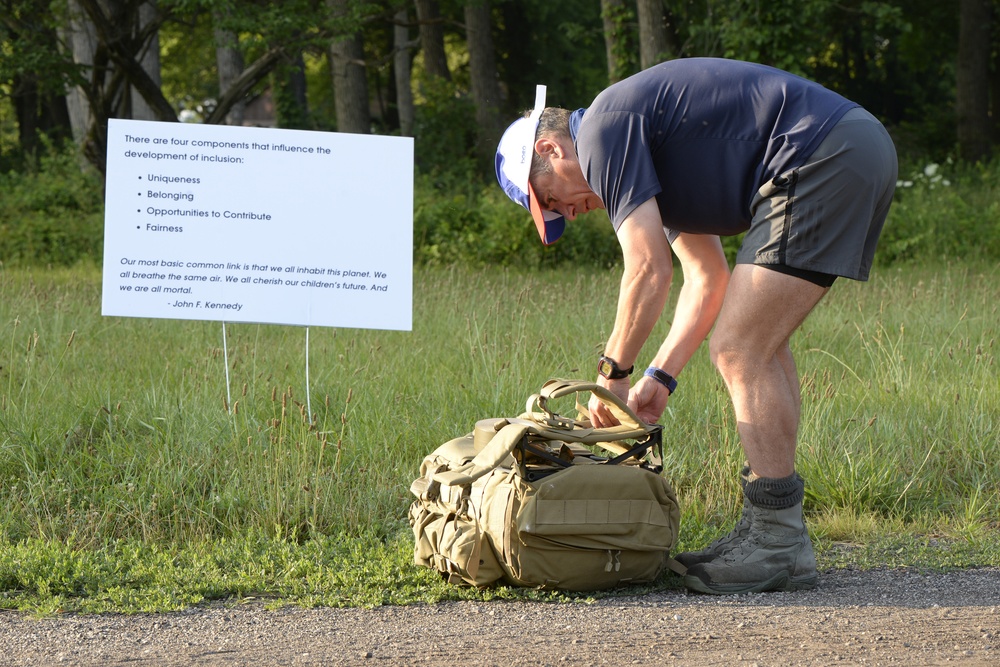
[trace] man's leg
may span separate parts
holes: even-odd
[[[794,463],[800,408],[799,380],[789,346],[789,338],[828,289],[760,266],[740,264],[735,268],[710,347],[712,358],[727,384],[736,412],[738,428],[750,470],[744,473],[745,510],[735,530],[703,551],[677,557],[690,568],[684,582],[695,590],[712,593],[733,593],[806,588],[814,585],[816,574],[811,545],[802,520],[802,480],[795,473]]]
[[[752,470],[758,476],[780,478],[792,474],[800,409],[799,379],[789,346],[790,337],[828,290],[812,283],[759,266],[740,264],[734,269],[723,307],[710,342],[711,359],[720,372],[729,390],[736,414],[740,438]]]

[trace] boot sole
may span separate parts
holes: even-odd
[[[750,593],[775,592],[787,592],[801,590],[810,590],[814,588],[818,579],[818,575],[814,574],[791,578],[785,570],[762,582],[754,582],[735,584],[719,584],[709,585],[696,576],[690,575],[684,576],[683,582],[686,587],[697,592],[714,595],[734,595]]]

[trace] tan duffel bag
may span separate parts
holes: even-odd
[[[438,570],[450,582],[481,586],[501,582],[513,585],[583,591],[654,581],[666,567],[681,567],[668,557],[678,537],[679,509],[672,487],[662,475],[662,426],[643,424],[618,397],[595,383],[552,379],[528,400],[527,411],[516,418],[482,420],[470,434],[447,442],[425,458],[410,491],[417,497],[408,512],[415,539],[415,563]],[[583,419],[566,418],[550,410],[549,402],[564,396],[594,393],[620,420],[619,427],[593,429],[578,395],[576,405]]]

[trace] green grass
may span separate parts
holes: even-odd
[[[100,317],[100,271],[83,265],[72,269],[6,269],[0,279],[0,606],[36,612],[175,609],[209,599],[263,597],[275,604],[367,605],[464,598],[525,597],[560,599],[567,596],[501,588],[477,591],[446,586],[430,572],[411,566],[408,489],[422,457],[442,442],[469,431],[477,419],[519,413],[526,397],[551,376],[588,378],[612,324],[619,276],[617,269],[518,272],[514,270],[417,269],[414,282],[414,331],[310,330],[311,420],[306,414],[304,329],[236,324],[226,327],[232,404],[228,407],[220,323]],[[807,481],[807,509],[821,567],[916,566],[930,568],[1000,566],[1000,497],[995,469],[1000,456],[1000,392],[997,351],[1000,268],[986,261],[975,265],[901,265],[876,271],[870,284],[839,281],[793,341],[804,389],[798,468]],[[667,476],[674,482],[683,507],[681,548],[696,547],[727,528],[738,512],[737,475],[743,461],[724,386],[702,350],[688,366],[666,416]],[[667,315],[655,335],[666,333]],[[659,586],[677,586],[669,576]]]

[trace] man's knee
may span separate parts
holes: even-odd
[[[754,349],[745,336],[725,330],[718,330],[713,333],[708,342],[710,361],[727,381],[744,373],[752,372],[752,367],[768,362],[777,361],[781,366],[794,372],[795,365],[788,339],[778,346],[778,350],[764,349]]]
[[[739,337],[730,335],[726,330],[716,330],[711,336],[708,342],[710,360],[723,377],[727,377],[741,365],[745,356],[745,351],[740,344]]]

